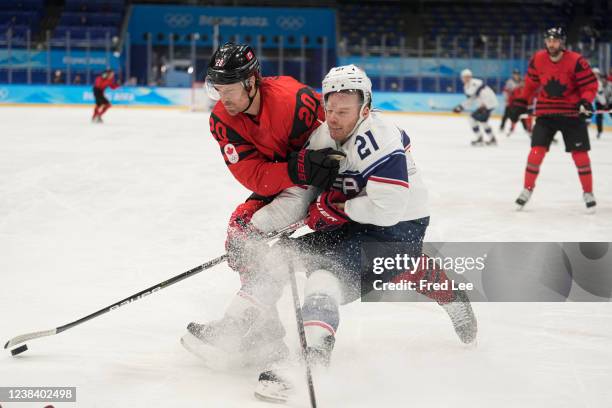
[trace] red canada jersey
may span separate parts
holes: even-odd
[[[319,95],[309,87],[290,77],[263,77],[259,86],[261,104],[257,117],[241,113],[234,116],[229,115],[221,101],[217,102],[210,116],[209,124],[211,133],[218,142],[226,164],[235,178],[249,190],[263,196],[272,196],[294,185],[288,174],[287,161],[289,153],[300,150],[311,134],[324,120],[324,112]]]
[[[535,112],[535,116],[559,115],[564,116],[578,116],[577,104],[582,98],[592,103],[595,97],[597,89],[597,81],[588,63],[580,54],[565,50],[561,59],[555,63],[551,60],[546,50],[540,50],[530,60],[525,80],[525,86],[521,97],[528,101],[536,95],[537,101]]]
[[[103,78],[101,75],[96,77],[94,85],[95,88],[100,88],[98,89],[104,90],[108,87],[112,88],[110,89],[115,89],[119,87],[119,86],[114,80],[114,78]]]
[[[521,83],[511,90],[506,91],[507,93],[507,106],[508,106],[512,105],[513,101],[522,94],[524,88],[524,84],[521,82]]]

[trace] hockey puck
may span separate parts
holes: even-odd
[[[28,348],[26,344],[23,345],[12,350],[11,351],[12,356],[15,356],[28,350]]]

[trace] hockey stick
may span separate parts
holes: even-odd
[[[310,365],[307,354],[307,342],[305,334],[303,319],[301,311],[301,308],[293,262],[289,262],[289,275],[296,319],[302,354],[305,363],[306,371],[306,376],[308,387],[311,408],[315,408],[317,407],[314,387]]]
[[[224,254],[192,269],[152,286],[126,298],[103,308],[91,314],[62,326],[49,330],[33,332],[24,334],[14,337],[7,342],[4,347],[6,349],[33,339],[54,335],[58,334],[92,319],[143,298],[158,291],[213,267],[227,260],[227,254]],[[270,240],[293,232],[305,224],[302,220],[284,228],[265,234],[265,239]],[[25,344],[15,349],[11,350],[11,354],[14,356],[28,350]]]
[[[453,111],[454,108],[442,107],[437,106],[432,99],[429,99],[428,102],[429,107],[431,110],[446,111],[450,112]]]

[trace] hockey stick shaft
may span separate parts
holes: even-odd
[[[430,105],[430,109],[439,111],[452,112],[454,108],[443,107],[431,106]]]
[[[4,347],[6,349],[27,341],[33,339],[58,334],[69,329],[102,315],[138,300],[158,291],[213,267],[227,260],[227,253],[189,270],[150,287],[119,301],[114,303],[86,316],[62,326],[50,330],[33,332],[17,336],[7,341]],[[273,239],[292,232],[304,225],[303,220],[278,230],[265,235],[265,239]]]
[[[295,273],[293,262],[289,262],[289,275],[294,306],[294,309],[297,323],[298,333],[300,341],[302,355],[305,363],[306,371],[306,378],[310,400],[311,408],[316,408],[316,398],[310,365],[307,354],[307,342],[305,333],[303,320]]]

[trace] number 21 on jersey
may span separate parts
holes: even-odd
[[[356,136],[355,141],[355,145],[357,145],[357,151],[359,156],[362,161],[372,153],[370,146],[375,151],[379,149],[379,147],[376,142],[373,135],[369,129],[365,134],[368,140],[364,136],[360,135]]]

